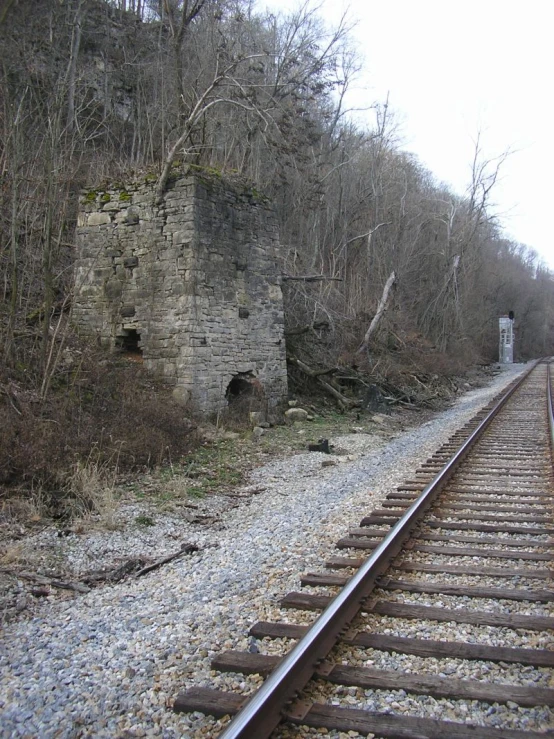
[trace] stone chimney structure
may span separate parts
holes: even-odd
[[[159,206],[155,204],[155,177],[90,191],[82,195],[78,222],[73,319],[82,334],[96,336],[102,345],[133,356],[173,385],[177,401],[190,404],[205,417],[223,411],[234,397],[253,391],[264,410],[270,413],[287,395],[287,383],[283,305],[280,270],[278,228],[275,214],[266,200],[243,182],[225,181],[216,174],[176,175]]]

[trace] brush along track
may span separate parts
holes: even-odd
[[[461,737],[510,739],[554,735],[551,708],[554,704],[554,651],[544,648],[552,642],[554,591],[551,586],[554,539],[552,471],[547,393],[547,367],[543,363],[504,395],[498,409],[486,408],[447,443],[402,486],[336,544],[342,555],[327,562],[327,572],[304,575],[301,584],[310,590],[287,594],[280,605],[297,611],[323,613],[311,627],[294,623],[256,623],[250,632],[265,653],[224,652],[213,660],[214,670],[271,675],[253,697],[196,688],[177,696],[175,711],[201,711],[219,716],[240,712],[221,736],[227,739],[263,739],[281,722],[280,736],[301,736],[305,726],[323,730],[351,731],[383,737]],[[476,718],[462,716],[470,705]],[[413,711],[399,697],[409,696]]]

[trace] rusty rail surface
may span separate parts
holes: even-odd
[[[552,363],[548,362],[547,366],[548,380],[546,384],[546,400],[548,408],[548,425],[550,429],[550,452],[554,459],[554,404],[552,400]]]

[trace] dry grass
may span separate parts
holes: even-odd
[[[117,513],[119,502],[116,487],[117,463],[111,464],[99,460],[96,455],[91,454],[86,461],[76,461],[67,477],[66,488],[68,499],[68,509],[73,520],[80,528],[94,524],[113,531],[119,528]]]
[[[24,559],[24,546],[22,542],[17,542],[17,543],[8,545],[0,555],[0,566],[5,567],[16,564],[21,563],[22,559]]]
[[[29,490],[26,490],[23,494],[14,496],[2,501],[0,508],[0,523],[7,524],[18,522],[29,524],[36,524],[48,517],[48,497],[40,485],[31,485]]]

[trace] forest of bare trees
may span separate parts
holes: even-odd
[[[34,392],[37,404],[46,402],[64,365],[65,347],[71,343],[70,313],[75,220],[79,190],[106,177],[123,179],[131,171],[155,172],[161,196],[173,164],[195,165],[244,176],[273,201],[280,220],[288,346],[291,357],[312,368],[355,367],[382,378],[406,364],[426,372],[454,372],[474,362],[490,362],[497,358],[497,317],[511,310],[516,314],[517,357],[523,359],[552,353],[554,298],[552,276],[528,247],[506,239],[491,207],[491,194],[503,160],[487,161],[476,142],[471,184],[466,194],[454,193],[396,143],[393,113],[386,102],[367,100],[374,113],[374,125],[364,128],[354,123],[344,102],[358,70],[346,20],[330,31],[309,2],[287,16],[260,13],[250,0],[16,0],[7,0],[0,11],[1,77],[0,160],[2,183],[0,206],[0,349],[2,401],[18,418],[23,412],[16,388]]]

